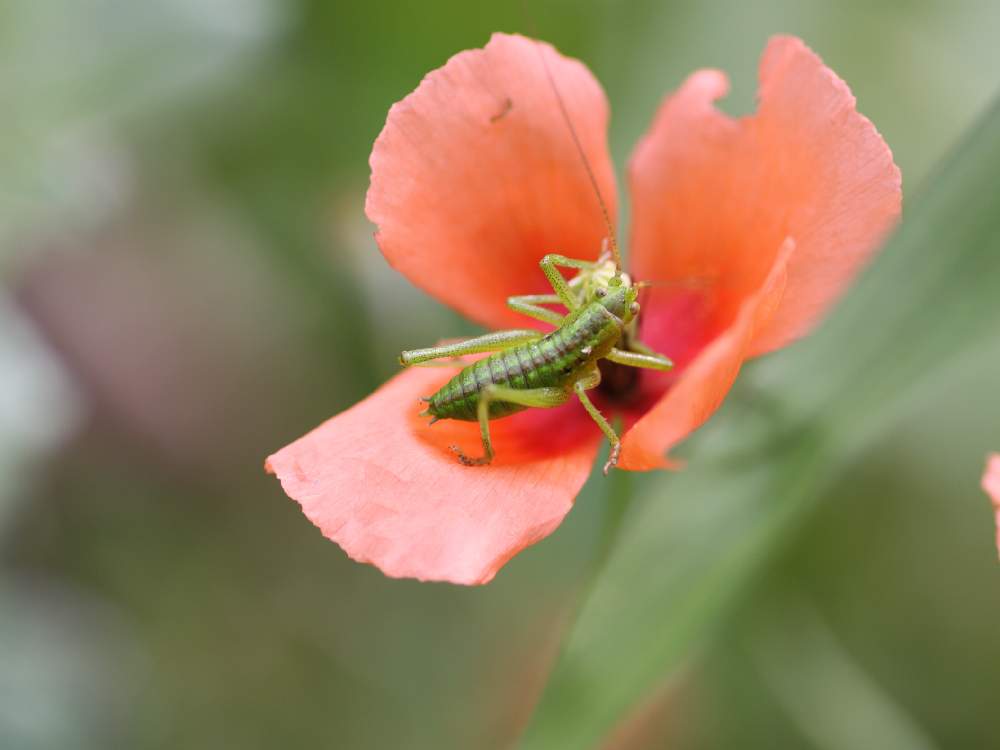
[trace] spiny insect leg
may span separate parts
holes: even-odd
[[[576,310],[580,306],[580,302],[570,289],[566,280],[557,267],[571,268],[581,270],[592,270],[597,266],[594,262],[584,261],[550,253],[544,256],[540,262],[540,266],[560,301],[570,311]]]
[[[607,360],[620,364],[633,367],[663,371],[669,370],[673,368],[673,362],[668,358],[654,352],[647,354],[613,348],[606,356]]]
[[[594,373],[583,377],[574,384],[574,391],[584,408],[609,440],[610,448],[609,458],[603,468],[603,473],[607,475],[611,467],[616,465],[620,454],[621,446],[620,439],[608,421],[587,396],[586,390],[596,387],[600,382],[600,373],[595,368]]]
[[[636,319],[633,319],[626,331],[624,338],[625,343],[624,350],[631,351],[652,356],[656,356],[657,352],[636,337],[635,330]]]
[[[561,405],[569,399],[569,394],[563,389],[550,387],[522,390],[496,385],[490,385],[480,390],[477,413],[484,453],[479,457],[469,457],[456,446],[451,446],[461,463],[467,466],[477,466],[490,464],[494,456],[489,429],[489,407],[491,402],[500,401],[536,408],[549,408]]]
[[[399,361],[404,366],[410,366],[436,359],[451,357],[458,357],[470,354],[503,350],[512,346],[541,338],[543,334],[538,331],[525,329],[494,332],[477,337],[449,344],[421,349],[405,351],[400,354]]]
[[[638,319],[636,316],[626,327],[623,337],[623,344],[618,347],[623,350],[647,355],[655,357],[664,357],[657,352],[638,338]]]
[[[508,307],[513,310],[529,317],[558,326],[562,324],[564,316],[557,312],[541,306],[541,304],[563,304],[558,294],[538,294],[536,295],[521,295],[509,297],[507,301]]]

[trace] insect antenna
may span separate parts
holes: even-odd
[[[652,287],[662,287],[694,289],[705,288],[718,282],[718,276],[712,275],[699,275],[667,280],[645,280],[633,282],[633,286],[640,289]]]
[[[539,42],[533,41],[537,51],[547,79],[555,97],[562,117],[569,131],[576,149],[598,202],[608,234],[608,239],[616,269],[615,278],[620,278],[623,265],[614,227],[611,221],[608,209],[589,160],[583,148],[576,129],[570,116],[564,100],[545,57],[543,45]],[[538,38],[537,30],[528,9],[526,0],[522,4],[522,10],[526,18],[533,37]]]

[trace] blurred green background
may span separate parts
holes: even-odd
[[[903,173],[906,222],[915,196],[935,191],[941,161],[1000,89],[1000,4],[993,2],[570,2],[518,4],[230,0],[4,0],[0,5],[0,696],[0,748],[513,748],[532,715],[591,576],[605,526],[618,510],[623,487],[637,494],[618,545],[645,542],[655,564],[633,570],[612,560],[602,585],[624,601],[676,579],[684,596],[653,595],[643,631],[662,652],[597,626],[625,609],[598,588],[535,724],[537,747],[984,748],[1000,742],[1000,603],[991,514],[977,483],[987,449],[1000,450],[1000,325],[986,326],[954,361],[927,361],[940,372],[809,492],[806,500],[729,566],[711,567],[754,533],[761,516],[728,488],[751,493],[737,475],[712,483],[737,463],[769,472],[768,420],[791,420],[810,379],[786,387],[794,350],[748,367],[725,409],[681,451],[691,465],[685,474],[591,479],[569,518],[553,536],[514,559],[489,586],[477,590],[388,579],[328,543],[262,470],[263,457],[364,396],[396,371],[398,350],[475,330],[392,272],[378,253],[363,213],[368,154],[389,107],[456,51],[483,45],[493,30],[537,32],[592,68],[612,100],[611,150],[621,166],[663,96],[696,67],[721,67],[734,81],[727,112],[752,111],[757,59],[771,33],[798,33],[845,79],[888,142]],[[641,674],[584,741],[574,696],[610,694],[634,672],[575,668],[578,652],[637,665]],[[865,313],[875,329],[908,288],[905,273],[871,288]],[[1000,276],[936,276],[947,294],[1000,297]],[[636,513],[653,520],[631,537],[627,521]],[[822,409],[807,421],[821,435]]]

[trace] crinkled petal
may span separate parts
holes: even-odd
[[[725,74],[711,70],[698,71],[664,102],[650,131],[638,145],[630,163],[630,186],[633,198],[632,262],[637,279],[697,281],[706,285],[703,339],[710,339],[729,324],[746,297],[759,287],[773,265],[776,250],[786,236],[795,237],[797,249],[788,264],[785,295],[770,322],[756,331],[750,354],[755,355],[777,348],[808,331],[821,313],[834,301],[898,218],[901,200],[900,177],[890,151],[870,121],[858,113],[849,87],[797,38],[775,36],[768,45],[761,63],[758,113],[736,120],[718,111],[712,103],[728,92]]]
[[[494,34],[485,48],[458,53],[443,67],[429,74],[412,94],[393,106],[371,155],[371,182],[366,205],[367,217],[379,227],[375,238],[388,261],[418,286],[475,320],[492,327],[523,326],[525,320],[505,307],[507,296],[549,291],[537,263],[547,251],[587,259],[596,257],[607,231],[596,195],[557,102],[542,55],[563,99],[614,221],[616,200],[614,175],[606,140],[609,107],[599,83],[582,63],[559,55],[551,46],[516,35]]]
[[[449,446],[456,443],[474,456],[482,451],[477,424],[447,420],[431,426],[418,413],[425,405],[418,398],[435,392],[452,373],[438,368],[415,368],[398,375],[361,403],[333,418],[267,459],[266,468],[277,475],[286,493],[300,503],[306,516],[355,560],[373,564],[390,576],[478,585],[490,581],[501,566],[521,549],[544,538],[560,524],[589,474],[598,448],[599,434],[576,403],[552,410],[532,410],[491,423],[496,459],[489,467],[467,467],[459,464]]]
[[[766,325],[780,305],[787,282],[787,266],[796,246],[790,238],[782,245],[769,275],[759,290],[745,299],[732,324],[703,349],[690,363],[658,403],[638,420],[623,437],[620,469],[645,470],[671,467],[672,463],[666,456],[667,451],[701,425],[718,409],[732,385],[753,344],[755,334]]]
[[[982,488],[992,500],[994,507],[996,519],[997,535],[997,544],[998,554],[1000,554],[1000,453],[994,453],[989,456],[984,474],[982,478]]]

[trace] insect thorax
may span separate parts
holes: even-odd
[[[605,311],[600,303],[594,302],[575,312],[564,325],[539,340],[515,346],[492,354],[467,366],[444,385],[430,400],[429,413],[435,417],[468,420],[476,419],[476,408],[482,389],[490,385],[500,385],[521,390],[535,388],[570,388],[582,373],[592,368],[600,357],[605,356],[621,336],[622,330],[619,322]],[[496,401],[490,407],[491,419],[520,411],[523,407]]]

